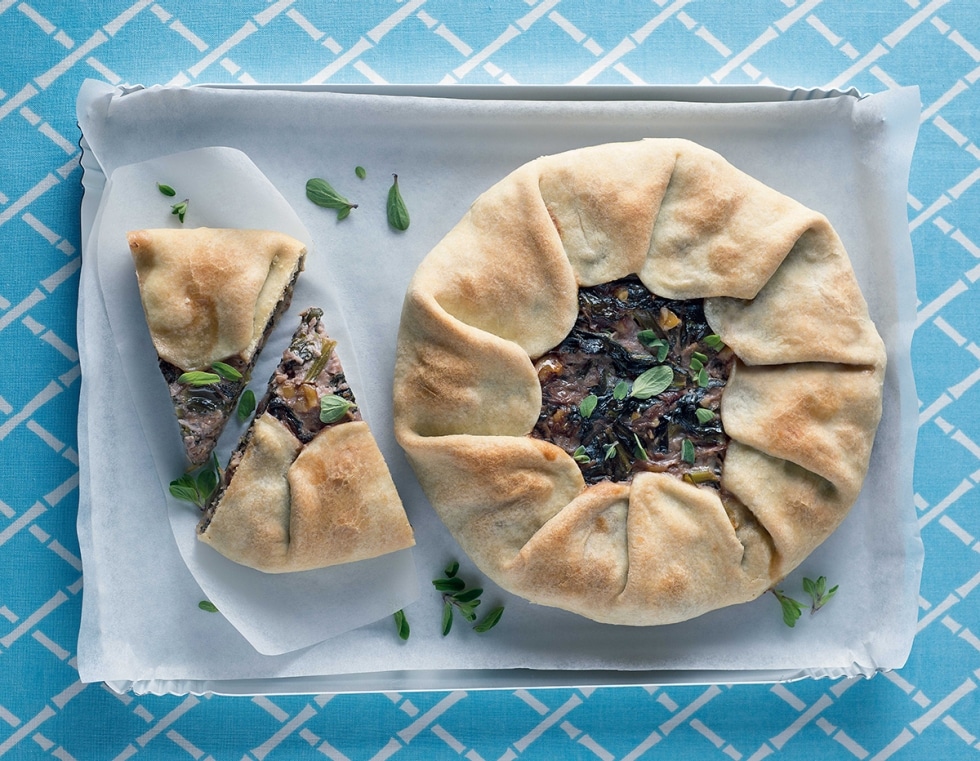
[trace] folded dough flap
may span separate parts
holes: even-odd
[[[516,343],[530,356],[538,356],[560,342],[572,328],[577,312],[577,287],[574,274],[562,248],[561,241],[538,189],[537,174],[529,164],[514,172],[478,198],[464,217],[427,256],[417,271],[409,289],[429,294],[450,314],[465,323]]]
[[[766,529],[771,537],[775,555],[772,569],[773,583],[778,582],[795,568],[836,529],[846,516],[856,496],[853,490],[839,488],[824,478],[787,460],[771,456],[752,447],[733,440],[727,451],[722,485],[743,503]]]
[[[408,294],[404,305],[395,367],[394,398],[396,432],[399,436],[410,431],[427,437],[461,433],[522,436],[533,428],[541,408],[541,391],[537,376],[526,352],[515,343],[461,322],[444,310],[431,295],[415,291]]]
[[[774,366],[749,366],[737,361],[722,398],[721,415],[726,432],[733,442],[740,442],[771,456],[789,461],[827,480],[854,502],[866,474],[876,431],[881,415],[882,367],[817,363],[808,363]],[[726,460],[723,472],[728,473],[732,465]]]
[[[539,188],[546,207],[559,234],[567,256],[581,286],[601,284],[638,272],[647,256],[654,223],[674,167],[676,152],[664,144],[674,145],[675,141],[646,141],[605,144],[540,158],[533,164],[540,175]]]
[[[713,330],[748,364],[770,364],[812,362],[836,362],[861,365],[885,365],[884,345],[872,322],[843,244],[827,220],[821,217],[799,239],[767,283],[754,299],[712,298],[705,301],[705,315]]]
[[[183,370],[206,369],[215,361],[238,355],[247,361],[251,358],[279,302],[297,270],[301,269],[306,250],[301,242],[285,234],[266,230],[191,228],[187,229],[152,229],[129,232],[128,237],[140,287],[141,298],[153,342],[160,357]]]
[[[819,216],[799,203],[735,168],[717,153],[688,141],[672,140],[643,142],[676,154],[676,162],[653,229],[649,254],[638,274],[650,290],[664,297],[678,299],[719,296],[754,298],[801,236]]]
[[[487,575],[496,580],[530,538],[549,520],[579,495],[585,487],[582,475],[574,461],[553,444],[526,437],[452,435],[439,437],[423,437],[412,434],[402,444],[426,494],[442,520],[464,550]]]
[[[245,453],[206,527],[197,536],[233,561],[270,573],[306,570],[371,558],[414,545],[414,537],[388,469],[366,423],[357,421],[324,428],[305,447],[268,412],[255,421]]]
[[[745,551],[715,491],[691,486],[670,475],[647,473],[638,475],[632,484],[599,483],[587,489],[536,532],[507,570],[508,587],[536,603],[566,608],[601,622],[631,625],[657,625],[685,620],[721,606],[753,599],[767,589],[769,579],[754,577],[743,570],[742,561]]]

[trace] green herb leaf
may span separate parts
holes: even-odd
[[[184,373],[178,377],[178,383],[186,384],[197,387],[216,384],[221,380],[220,376],[215,373],[211,373],[200,371],[190,371]]]
[[[362,180],[366,178],[366,169],[362,166],[359,165],[355,167],[355,173],[358,178]]]
[[[706,368],[702,367],[699,371],[697,376],[697,380],[699,387],[703,388],[707,388],[709,384],[710,380],[709,374]]]
[[[591,459],[587,453],[584,446],[579,445],[572,454],[572,459],[579,463],[587,463],[591,461]]]
[[[696,417],[699,423],[703,425],[715,419],[717,416],[713,411],[702,407],[698,407],[695,412]]]
[[[690,367],[694,372],[698,372],[704,368],[703,362],[692,355],[690,362]]]
[[[468,603],[476,600],[483,594],[483,588],[475,587],[454,594],[453,597],[456,601],[463,603]]]
[[[479,633],[483,633],[494,627],[500,620],[504,610],[503,606],[499,606],[488,613],[480,623],[473,627],[474,631]]]
[[[320,413],[319,417],[321,421],[326,424],[334,423],[342,419],[352,407],[356,406],[346,399],[340,396],[332,394],[327,394],[320,398]]]
[[[176,195],[176,191],[171,186],[157,182],[157,186],[160,192],[164,195],[169,197],[173,197]]]
[[[594,412],[598,402],[598,397],[594,394],[589,394],[581,400],[579,407],[579,411],[583,419],[588,419]]]
[[[233,367],[225,363],[218,361],[212,363],[211,367],[217,375],[226,380],[235,381],[243,380],[242,373]]]
[[[211,602],[207,600],[202,600],[198,603],[198,607],[202,610],[207,612],[216,613],[218,612],[218,608]]]
[[[803,589],[811,597],[811,613],[814,613],[826,604],[838,591],[839,585],[836,585],[829,590],[825,589],[827,581],[825,576],[821,576],[815,581],[805,577],[803,580]]]
[[[659,338],[654,330],[649,329],[645,329],[638,332],[637,335],[638,340],[644,345],[648,347],[654,347],[664,341]]]
[[[626,398],[629,393],[629,385],[625,380],[621,380],[616,385],[613,391],[613,396],[615,400],[620,401]]]
[[[708,356],[700,352],[696,351],[692,353],[692,359],[697,359],[702,365],[708,363]]]
[[[692,442],[688,439],[684,439],[682,442],[681,453],[681,459],[688,464],[693,464],[695,461],[695,448]]]
[[[451,629],[453,620],[453,609],[454,607],[450,602],[446,601],[443,608],[442,621],[442,635],[443,637],[447,636]]]
[[[725,346],[725,344],[717,334],[711,334],[706,336],[702,339],[707,346],[717,352],[721,351]]]
[[[325,208],[336,209],[338,213],[338,220],[346,219],[352,209],[357,208],[357,204],[352,203],[346,198],[340,194],[326,181],[320,178],[311,178],[306,185],[306,197],[315,204]]]
[[[198,470],[196,474],[192,473],[185,473],[169,483],[169,493],[177,499],[190,502],[203,510],[220,480],[220,473],[216,457],[213,454],[208,463]]]
[[[252,413],[255,409],[256,405],[256,398],[254,392],[250,389],[246,389],[239,400],[237,408],[237,418],[240,422],[244,422]]]
[[[618,442],[613,442],[605,446],[604,460],[608,460],[616,456],[617,450]]]
[[[452,561],[446,568],[444,571],[446,577],[450,578],[455,577],[459,570],[459,565],[458,561]]]
[[[640,459],[644,460],[648,460],[649,458],[648,454],[643,446],[641,441],[636,433],[633,433],[636,445],[635,451],[635,455]]]
[[[800,617],[804,608],[803,604],[787,596],[780,590],[772,589],[773,593],[779,601],[781,606],[783,620],[786,625],[793,628]]]
[[[387,215],[389,224],[397,230],[402,231],[409,229],[410,219],[409,213],[399,189],[398,182],[398,175],[393,173],[393,183],[388,193],[387,204]]]
[[[204,468],[198,475],[196,481],[196,485],[199,492],[206,502],[218,485],[218,474],[216,470],[211,468]]]
[[[463,616],[466,621],[472,622],[476,620],[476,615],[475,608],[480,604],[480,600],[475,600],[468,603],[461,603],[456,605],[458,612]]]
[[[398,635],[400,639],[408,641],[410,635],[410,627],[406,616],[403,610],[398,610],[393,615]]]
[[[648,369],[633,382],[632,390],[630,396],[643,400],[648,399],[661,393],[670,386],[674,378],[673,370],[669,366],[662,365]]]
[[[171,214],[176,215],[180,223],[184,222],[189,203],[189,199],[184,199],[183,201],[176,203],[171,206]]]
[[[459,576],[454,576],[454,577],[432,580],[432,583],[436,590],[443,592],[447,592],[454,593],[462,591],[466,586],[464,581]]]
[[[196,503],[200,500],[200,494],[198,490],[196,481],[190,474],[185,474],[169,484],[169,490],[171,495],[180,500]]]

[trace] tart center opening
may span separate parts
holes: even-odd
[[[704,317],[703,299],[673,300],[653,295],[635,276],[579,290],[579,315],[569,335],[557,346],[534,362],[542,389],[542,409],[531,435],[561,447],[577,461],[588,484],[607,480],[625,482],[641,471],[668,472],[697,485],[720,486],[721,469],[728,442],[719,413],[720,401],[734,361],[734,353],[713,334]]]

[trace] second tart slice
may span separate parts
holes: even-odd
[[[232,456],[220,484],[198,527],[198,538],[237,563],[271,573],[308,570],[375,557],[414,545],[414,535],[387,466],[367,424],[362,420],[335,349],[336,344],[326,334],[319,309],[307,309],[257,408],[255,419]]]

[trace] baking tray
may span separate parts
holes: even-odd
[[[82,206],[83,241],[90,241],[108,175],[119,166],[184,148],[230,144],[254,158],[307,224],[317,250],[351,249],[349,235],[364,234],[359,246],[399,257],[400,273],[410,272],[439,236],[450,229],[479,190],[520,163],[517,159],[600,141],[649,136],[688,136],[715,148],[752,174],[827,214],[851,249],[855,269],[889,350],[886,409],[872,465],[873,476],[891,484],[885,505],[864,495],[841,529],[797,573],[822,574],[838,557],[851,558],[838,599],[821,614],[820,624],[786,631],[772,596],[684,624],[625,632],[526,604],[486,583],[487,593],[508,604],[502,625],[479,641],[415,634],[438,625],[438,599],[424,588],[454,553],[474,580],[479,578],[434,517],[390,433],[390,379],[359,355],[365,388],[359,390],[421,540],[415,556],[423,592],[409,608],[414,639],[399,645],[385,619],[315,646],[254,662],[230,671],[214,664],[181,664],[199,636],[236,644],[237,632],[225,622],[176,613],[180,603],[201,597],[193,579],[173,577],[152,610],[134,607],[134,598],[175,559],[172,537],[162,535],[150,554],[112,545],[115,514],[99,469],[120,448],[101,441],[105,424],[124,435],[129,415],[95,421],[85,413],[111,377],[101,366],[113,345],[84,245],[79,314],[79,343],[82,360],[79,535],[86,581],[78,664],[83,681],[104,681],[119,691],[235,694],[686,683],[772,682],[808,677],[865,676],[904,665],[914,632],[922,554],[911,498],[917,408],[909,354],[915,295],[904,191],[918,120],[918,93],[910,89],[868,97],[859,93],[770,87],[588,87],[215,86],[119,89],[87,82],[79,95],[84,196]],[[382,239],[383,207],[358,219],[359,228],[342,228],[303,200],[301,174],[352,177],[355,163],[367,163],[372,176],[384,167],[404,166],[402,187],[413,213],[413,226],[403,239]],[[421,170],[444,154],[446,140],[426,139],[424,117],[446,130],[464,129],[474,148],[456,192],[433,197],[440,185]],[[844,194],[811,176],[793,177],[784,167],[805,167],[829,160],[854,165]],[[389,134],[384,155],[358,153],[369,136],[330,135],[352,107],[368,117],[359,133]],[[283,104],[304,109],[327,98],[331,108],[318,126],[326,134],[313,152],[310,125],[284,117]],[[194,109],[226,95],[238,101],[240,117],[208,129]],[[377,324],[357,316],[356,303],[341,303],[355,347],[377,345]],[[366,276],[392,265],[381,256],[340,272],[340,301]],[[143,125],[137,102],[147,97],[170,102],[174,123]],[[905,583],[875,584],[869,569],[886,561]],[[862,532],[885,536],[881,556],[861,555]],[[725,645],[743,641],[755,648],[750,657],[732,660]],[[502,162],[493,153],[494,140],[521,145]],[[580,632],[549,649],[543,632]],[[145,531],[166,534],[157,514],[146,514]],[[291,150],[305,153],[308,168],[288,168]],[[395,301],[404,283],[393,276],[384,297]],[[528,132],[526,120],[549,125],[548,135]],[[384,345],[380,368],[393,363],[391,345]],[[115,134],[112,151],[92,146]],[[263,157],[263,134],[276,149]],[[152,639],[170,638],[162,650]],[[772,150],[787,139],[785,154]]]

